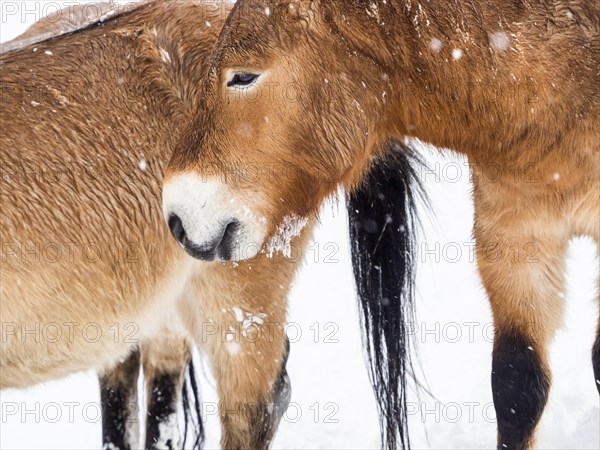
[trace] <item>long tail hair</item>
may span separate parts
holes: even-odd
[[[192,449],[196,450],[202,448],[204,443],[204,430],[201,413],[201,399],[197,381],[197,376],[194,365],[193,358],[191,355],[188,366],[188,373],[184,380],[181,397],[184,416],[184,423],[183,444],[182,448],[185,448],[188,431],[188,423],[193,427],[192,435],[194,440]],[[190,392],[192,397],[190,400]]]
[[[415,377],[410,354],[415,350],[410,337],[414,316],[414,276],[416,248],[415,228],[417,224],[416,209],[416,198],[426,198],[415,169],[421,162],[407,145],[395,142],[389,145],[385,157],[374,164],[362,185],[348,196],[347,203],[353,268],[359,301],[361,325],[370,379],[375,393],[379,411],[382,446],[393,449],[400,444],[402,448],[410,448],[407,421],[407,377]]]

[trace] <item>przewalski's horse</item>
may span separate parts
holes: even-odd
[[[159,203],[163,172],[182,125],[196,106],[211,49],[230,6],[225,2],[157,1],[82,29],[0,55],[2,107],[1,112],[2,213],[0,217],[2,316],[1,388],[24,387],[86,369],[105,371],[123,359],[130,378],[119,378],[123,371],[109,371],[103,382],[103,401],[113,389],[127,401],[133,398],[133,374],[138,364],[132,350],[141,342],[143,358],[167,371],[164,351],[171,320],[183,322],[183,331],[205,351],[214,373],[221,402],[223,448],[266,448],[290,397],[285,366],[288,349],[283,329],[287,305],[286,298],[299,258],[265,254],[240,264],[200,263],[185,255],[169,235]],[[174,381],[181,374],[187,348],[180,339],[180,355],[171,351]],[[308,237],[308,228],[296,243],[302,247]]]
[[[145,448],[171,448],[178,445],[179,435],[177,415],[181,399],[186,427],[183,432],[183,446],[186,442],[188,421],[193,421],[192,414],[196,415],[197,444],[201,445],[203,441],[203,429],[200,414],[200,396],[196,385],[194,367],[192,363],[188,337],[184,333],[180,321],[174,324],[166,323],[156,337],[146,340],[131,352],[124,361],[99,373],[102,422],[103,446],[107,448],[132,449],[139,446],[139,409],[141,396],[137,389],[141,366],[146,388],[146,406]],[[47,16],[35,23],[24,33],[15,39],[2,45],[2,50],[7,51],[26,47],[47,39],[78,30],[97,23],[104,18],[141,6],[139,4],[120,7],[112,2],[104,2],[71,6]],[[194,395],[192,406],[188,396],[189,390]],[[189,384],[186,376],[186,370],[189,370]]]
[[[406,0],[280,1],[240,0],[228,18],[213,52],[207,80],[200,92],[195,117],[179,143],[165,175],[163,207],[168,220],[178,224],[177,238],[197,257],[205,257],[229,222],[238,232],[232,245],[243,246],[254,239],[262,243],[285,217],[310,217],[324,198],[340,185],[350,192],[363,184],[385,190],[394,171],[377,169],[380,179],[366,173],[386,155],[387,142],[413,137],[463,153],[469,158],[473,173],[478,268],[488,294],[495,323],[492,375],[493,396],[497,415],[499,448],[531,448],[535,429],[546,403],[551,377],[548,366],[548,344],[560,324],[563,310],[565,252],[571,236],[589,235],[598,242],[600,230],[600,4],[592,0],[508,2],[467,1],[423,2]],[[404,380],[397,380],[408,368],[403,296],[385,295],[387,288],[401,282],[405,266],[404,244],[393,254],[386,230],[402,228],[378,214],[385,210],[353,198],[350,203],[353,232],[383,234],[364,240],[356,239],[353,248],[374,385],[379,400],[385,445],[409,444],[403,418],[406,414]],[[217,177],[248,161],[269,160],[295,168],[278,172],[276,186],[262,183],[245,186]],[[222,203],[223,196],[249,203],[249,214],[263,218],[262,222],[235,215]],[[600,381],[600,334],[592,352],[596,379]]]

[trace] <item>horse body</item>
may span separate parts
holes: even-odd
[[[217,382],[222,404],[223,446],[253,448],[268,446],[290,394],[285,366],[288,350],[283,330],[287,307],[285,299],[299,262],[277,254],[270,258],[263,254],[234,268],[229,264],[202,264],[186,256],[172,238],[160,212],[159,195],[164,170],[183,124],[196,106],[211,48],[232,5],[227,2],[157,1],[70,33],[23,48],[12,49],[0,56],[2,91],[1,123],[2,209],[0,229],[2,245],[1,310],[3,328],[1,388],[23,387],[85,369],[98,369],[102,376],[103,400],[115,400],[114,392],[125,402],[135,402],[134,381],[139,357],[132,352],[139,342],[150,388],[177,389],[189,357],[184,342],[192,338],[207,354]],[[249,329],[250,335],[268,324],[268,339],[243,339],[238,312],[263,318]],[[176,336],[170,336],[172,319],[183,322],[185,330]],[[120,359],[129,376],[122,378],[123,372],[110,371]],[[147,369],[160,365],[169,378]],[[118,411],[108,422],[115,424],[123,419]],[[307,230],[298,242],[304,245],[309,237]],[[161,347],[161,336],[172,343]],[[266,409],[273,401],[282,407]]]
[[[535,428],[545,404],[550,383],[547,346],[562,320],[566,247],[571,237],[584,234],[600,242],[600,73],[600,11],[595,1],[473,2],[354,1],[269,2],[250,0],[237,2],[216,45],[199,107],[189,129],[178,144],[165,178],[164,203],[165,214],[182,216],[190,248],[209,246],[216,214],[203,219],[194,201],[172,202],[174,190],[180,198],[202,198],[208,210],[219,210],[219,200],[191,177],[216,179],[204,170],[204,164],[220,155],[222,172],[246,161],[264,161],[266,157],[294,166],[294,171],[280,171],[276,188],[265,183],[248,187],[233,182],[221,183],[222,189],[242,199],[252,194],[251,209],[266,220],[258,225],[241,216],[236,218],[245,230],[239,243],[278,225],[282,216],[309,215],[339,185],[352,192],[361,187],[371,167],[388,155],[390,142],[412,137],[466,154],[473,170],[476,248],[480,274],[489,297],[495,324],[492,382],[499,431],[498,448],[524,448],[532,446]],[[401,411],[398,400],[404,394],[384,391],[382,411]],[[392,372],[374,368],[376,385],[391,386]],[[600,379],[600,330],[593,352],[596,379]],[[282,95],[288,86],[295,86],[295,97]],[[388,435],[387,445],[393,446],[397,441]],[[387,359],[403,358],[390,353]]]
[[[132,342],[143,337],[134,327],[151,335],[157,331],[155,325],[163,310],[171,308],[191,275],[195,263],[184,256],[168,236],[168,228],[154,225],[162,222],[158,200],[153,194],[160,188],[161,177],[176,131],[173,127],[172,108],[159,97],[147,95],[152,84],[142,60],[153,55],[139,54],[136,30],[144,25],[122,23],[128,19],[124,18],[88,32],[69,35],[3,57],[3,154],[3,188],[4,204],[11,203],[2,213],[3,268],[2,287],[3,292],[2,315],[6,322],[18,324],[17,339],[10,339],[3,352],[3,386],[20,387],[89,367],[101,368],[127,353]],[[49,339],[21,338],[25,324],[59,324],[61,335],[57,343]],[[97,343],[93,333],[87,338],[81,327],[98,324],[101,336]],[[65,366],[64,360],[76,355],[77,367]],[[67,324],[73,322],[72,336],[67,336]],[[95,59],[82,57],[86,52],[94,52]],[[48,64],[52,58],[61,60],[60,65]],[[23,367],[32,368],[28,376],[24,376]],[[135,142],[124,141],[126,136],[135,136]],[[148,79],[148,85],[139,84],[140,79]],[[42,145],[45,155],[39,158]],[[76,72],[86,76],[73,77]]]
[[[198,418],[197,437],[199,443],[203,438],[203,431],[199,418],[199,393],[192,380],[195,376],[191,358],[189,337],[179,319],[175,316],[170,320],[165,320],[159,332],[149,339],[145,339],[138,349],[131,350],[126,358],[112,368],[113,361],[99,373],[102,419],[103,445],[126,449],[139,447],[140,430],[138,416],[139,403],[138,382],[141,367],[143,366],[143,377],[148,390],[147,419],[145,436],[146,448],[171,447],[180,441],[179,429],[174,421],[178,414],[179,402],[183,400],[184,419],[187,423],[193,410],[188,399],[189,390],[194,395],[195,409]],[[35,43],[92,25],[110,15],[124,13],[111,2],[92,5],[81,5],[60,10],[34,24],[14,40],[2,45],[2,50],[23,48]],[[141,334],[123,339],[128,343],[133,343],[141,338]],[[140,323],[129,322],[131,334],[138,334],[136,328]],[[190,384],[186,383],[185,374],[188,369],[190,373]],[[185,443],[188,426],[186,422],[183,438]],[[150,328],[156,328],[149,316]],[[153,335],[146,328],[143,335]],[[85,136],[85,131],[77,130],[81,136]]]

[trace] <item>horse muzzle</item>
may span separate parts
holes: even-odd
[[[204,181],[193,173],[167,178],[163,190],[163,212],[172,235],[177,242],[190,256],[203,261],[238,261],[252,258],[260,252],[266,234],[260,225],[265,220],[260,220],[251,212],[251,208],[230,195],[225,184],[215,181]]]
[[[239,222],[233,219],[223,227],[218,228],[216,236],[217,237],[202,245],[198,245],[188,238],[182,220],[176,214],[172,213],[168,220],[169,227],[174,238],[189,255],[197,259],[207,261],[212,261],[218,258],[225,261],[231,260],[235,249],[235,242],[236,234],[239,233]]]

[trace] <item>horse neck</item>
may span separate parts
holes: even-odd
[[[486,158],[514,160],[526,150],[529,161],[543,152],[546,144],[558,140],[561,130],[550,126],[551,121],[540,120],[541,115],[549,113],[544,108],[562,95],[559,86],[552,86],[544,53],[548,45],[540,35],[540,25],[534,23],[547,13],[542,2],[526,7],[516,2],[488,2],[450,0],[442,7],[429,2],[381,2],[380,16],[386,27],[394,27],[393,33],[388,29],[385,48],[393,62],[393,68],[389,69],[389,97],[383,134],[415,137],[439,147],[451,148],[479,161]],[[569,71],[567,59],[553,63],[552,69],[554,74]],[[523,136],[528,134],[546,137],[544,142],[523,141]]]

